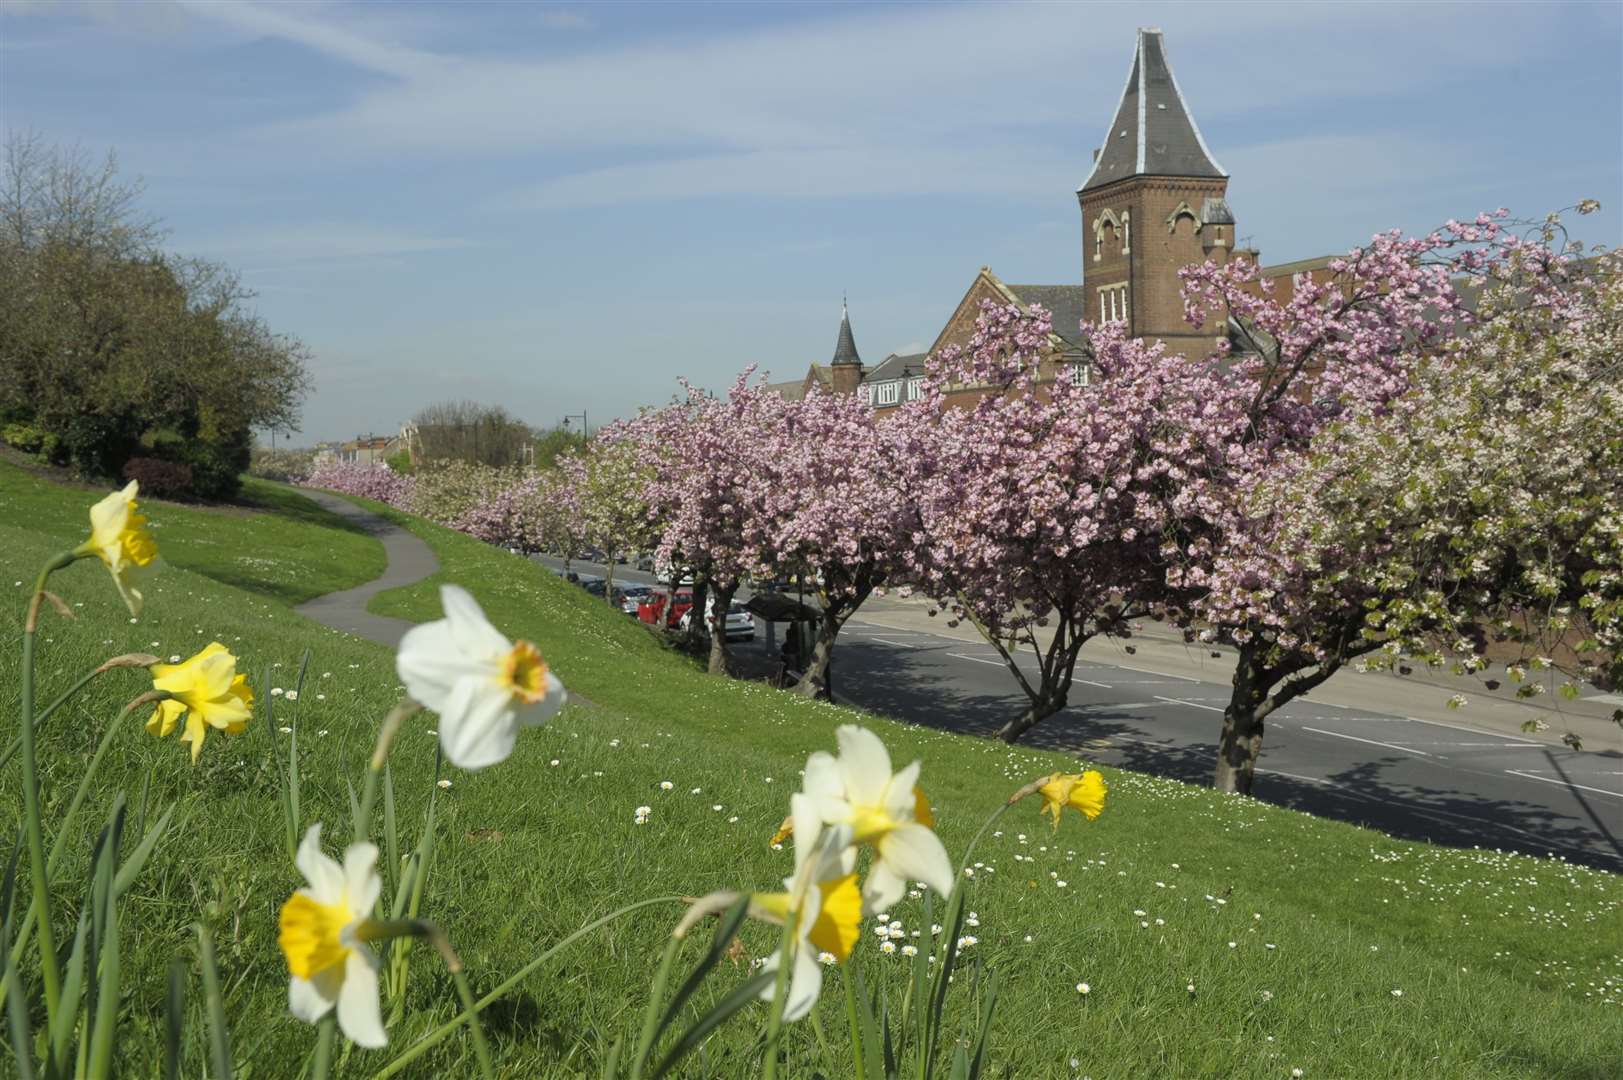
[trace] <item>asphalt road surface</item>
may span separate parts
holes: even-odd
[[[1254,795],[1269,802],[1375,828],[1399,837],[1563,857],[1575,862],[1623,873],[1623,752],[1609,748],[1574,751],[1560,745],[1451,722],[1309,699],[1294,701],[1269,717]],[[1226,686],[1169,672],[1153,659],[1129,665],[1089,659],[1079,662],[1069,707],[1024,735],[1022,745],[1073,752],[1089,760],[1198,783],[1210,783]],[[918,629],[880,603],[867,605],[845,627],[835,652],[834,690],[842,702],[911,722],[988,737],[1026,701],[994,649],[982,642]],[[734,647],[765,662],[764,635]],[[616,581],[652,582],[652,575],[616,568]],[[575,563],[577,571],[601,575],[602,569]]]

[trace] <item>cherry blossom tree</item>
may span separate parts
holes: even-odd
[[[1250,791],[1267,716],[1354,662],[1377,667],[1405,655],[1465,672],[1482,669],[1488,618],[1504,637],[1517,619],[1566,630],[1560,610],[1582,597],[1602,606],[1605,600],[1570,571],[1593,561],[1607,516],[1580,520],[1558,509],[1607,443],[1594,413],[1564,430],[1550,421],[1549,405],[1571,373],[1552,370],[1517,389],[1523,367],[1538,368],[1536,342],[1570,357],[1576,345],[1548,345],[1592,322],[1595,301],[1576,296],[1565,257],[1541,243],[1528,244],[1502,227],[1502,212],[1408,241],[1389,233],[1332,267],[1337,279],[1300,288],[1286,304],[1251,288],[1253,270],[1209,265],[1184,271],[1188,298],[1231,311],[1254,347],[1236,366],[1253,390],[1242,468],[1232,473],[1212,544],[1177,553],[1168,583],[1198,596],[1191,609],[1174,614],[1189,633],[1236,646],[1236,666],[1220,738],[1215,783],[1221,790]],[[1596,508],[1618,505],[1615,479],[1583,496]],[[1468,310],[1460,286],[1466,282],[1488,289],[1475,314]],[[1563,468],[1539,471],[1553,455]],[[1518,481],[1511,463],[1525,456]]]
[[[1471,330],[1415,361],[1410,390],[1381,409],[1362,405],[1318,434],[1311,448],[1258,478],[1246,495],[1249,525],[1216,559],[1201,610],[1241,650],[1218,762],[1217,786],[1249,791],[1265,716],[1360,656],[1364,667],[1387,668],[1413,663],[1450,667],[1458,674],[1482,672],[1490,647],[1504,656],[1520,697],[1533,698],[1547,689],[1528,669],[1561,668],[1571,679],[1560,690],[1575,695],[1579,679],[1618,684],[1623,624],[1623,295],[1615,256],[1580,265],[1542,245],[1520,247],[1487,273],[1479,318]]]
[[[651,473],[645,441],[646,424],[637,420],[619,422],[605,427],[585,451],[560,457],[557,469],[561,477],[556,493],[562,510],[574,520],[573,531],[586,544],[602,549],[607,564],[604,599],[611,604],[615,566],[625,554],[650,548],[655,539],[644,494]]]
[[[718,399],[683,381],[684,399],[647,416],[641,438],[649,478],[642,495],[657,532],[656,564],[691,568],[695,582],[695,624],[700,617],[708,618],[708,671],[727,675],[731,667],[725,631],[725,615],[750,564],[745,539],[746,523],[755,513],[754,501],[762,489],[756,474],[762,466],[759,449],[772,441],[762,436],[782,422],[781,398],[749,383],[752,369],[742,372],[725,398]]]
[[[808,697],[832,696],[831,657],[840,629],[861,604],[903,564],[903,550],[917,530],[917,516],[896,490],[895,479],[902,468],[896,440],[881,438],[872,409],[854,396],[815,391],[794,403],[763,393],[758,400],[760,427],[740,435],[758,440],[741,545],[754,576],[772,578],[796,575],[807,582],[822,611],[814,641],[797,689]]]
[[[1223,477],[1244,430],[1247,399],[1213,361],[1187,361],[1125,337],[1120,324],[1088,329],[1089,347],[1104,386],[1087,388],[1065,377],[1039,382],[1040,358],[1052,328],[1046,311],[987,303],[966,349],[948,349],[929,363],[926,396],[885,427],[899,445],[895,458],[906,463],[904,491],[920,517],[908,549],[913,581],[956,620],[968,619],[997,650],[1029,702],[997,730],[1009,742],[1066,706],[1081,646],[1098,634],[1129,635],[1129,622],[1172,603],[1163,546],[1206,542],[1212,511],[1204,497],[1212,477]],[[959,384],[990,389],[969,410],[946,407],[944,391]],[[1030,676],[1018,661],[1028,649],[1038,665]]]

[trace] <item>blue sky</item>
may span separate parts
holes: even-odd
[[[501,404],[537,425],[586,409],[593,423],[670,399],[678,375],[717,388],[748,363],[790,378],[832,355],[843,290],[865,360],[930,343],[983,263],[1012,283],[1078,283],[1082,232],[1074,192],[1113,114],[1139,25],[1161,26],[1178,80],[1213,152],[1231,173],[1230,204],[1267,264],[1343,250],[1394,224],[1413,231],[1501,204],[1530,217],[1594,196],[1606,209],[1574,223],[1578,239],[1615,246],[1623,236],[1623,8],[1616,4],[665,4],[47,3],[0,0],[0,126],[119,155],[125,171],[145,177],[148,208],[168,222],[173,249],[222,259],[242,271],[266,320],[312,346],[316,381],[299,442],[392,430],[425,403],[462,396]]]

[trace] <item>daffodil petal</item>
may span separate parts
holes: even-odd
[[[446,619],[415,626],[406,632],[401,641],[397,655],[397,673],[412,698],[429,709],[442,713],[457,681],[467,676],[487,673],[487,668],[464,657],[458,647]]]
[[[515,703],[516,719],[519,724],[526,726],[540,726],[556,715],[567,701],[567,693],[560,680],[549,671],[545,675],[545,692],[540,700],[532,704]]]
[[[902,877],[922,881],[944,896],[951,891],[954,883],[954,871],[942,842],[930,828],[911,822],[891,830],[878,841],[878,849],[882,863]]]
[[[342,868],[350,908],[357,918],[364,918],[370,915],[381,891],[381,880],[375,869],[379,849],[374,844],[362,842],[352,844],[345,850]]]
[[[321,823],[315,823],[307,830],[296,853],[295,866],[310,885],[303,891],[319,904],[333,905],[340,903],[344,897],[345,877],[342,867],[322,850],[320,843]]]
[[[342,977],[335,967],[317,973],[312,981],[294,976],[290,979],[288,1000],[290,1010],[296,1018],[309,1023],[316,1023],[334,1007],[339,993]]]
[[[357,1045],[370,1050],[387,1045],[387,1035],[382,1023],[379,995],[379,983],[375,957],[366,946],[358,946],[352,950],[346,959],[342,984],[338,994],[337,1007],[339,1026],[346,1036]]]
[[[916,800],[914,791],[921,768],[920,762],[915,761],[889,779],[889,784],[884,801],[884,808],[888,816],[894,820],[909,820],[913,819]]]
[[[863,895],[865,904],[870,911],[884,911],[894,906],[907,892],[907,880],[901,876],[886,862],[876,861],[870,868],[866,879],[863,884]]]
[[[821,967],[811,949],[801,943],[796,952],[785,1002],[783,1017],[786,1022],[793,1022],[805,1017],[815,1005],[821,992],[823,979]]]
[[[517,733],[511,694],[503,687],[484,677],[464,677],[458,681],[440,713],[439,734],[441,745],[448,760],[458,767],[469,770],[481,769],[505,760],[515,745]]]
[[[471,594],[458,586],[446,584],[441,587],[442,605],[450,631],[462,651],[471,656],[497,658],[507,653],[512,647],[511,642],[492,626]]]
[[[890,757],[882,741],[872,732],[858,725],[840,725],[835,733],[839,749],[838,764],[843,785],[845,798],[852,803],[873,805],[882,803],[892,777]]]

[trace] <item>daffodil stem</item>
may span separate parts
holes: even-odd
[[[781,935],[774,991],[769,1014],[766,1038],[765,1058],[761,1074],[763,1080],[775,1080],[777,1073],[778,1050],[781,1039],[790,968],[793,964],[792,952],[796,941],[796,932],[799,910],[790,910],[785,920]]]
[[[850,966],[851,962],[848,957],[847,966],[841,971],[844,987],[846,1008],[852,1049],[854,1057],[854,1068],[853,1075],[859,1080],[866,1080],[866,1073],[864,1065],[864,1047],[861,1028],[858,1016],[854,982],[854,974]]]
[[[576,930],[524,966],[516,973],[476,1002],[471,1010],[442,1025],[426,1035],[376,1074],[372,1080],[383,1080],[396,1075],[475,1016],[478,1011],[487,1007],[519,985],[528,977],[565,948],[589,933],[626,914],[639,909],[665,903],[683,902],[680,896],[664,896],[636,902],[616,910]]]
[[[41,971],[49,1025],[54,1028],[60,997],[60,974],[51,925],[48,882],[41,819],[34,725],[34,654],[39,610],[50,574],[74,562],[76,555],[72,550],[54,556],[41,570],[28,605],[22,647],[20,736],[26,834],[34,905],[38,912]]]
[[[73,822],[88,793],[90,785],[121,721],[135,707],[133,703],[128,706],[110,723],[80,781],[79,786],[59,824],[58,832],[46,860],[46,875],[57,865],[65,850],[65,838],[72,833]],[[21,923],[14,948],[19,950],[26,947],[41,909],[37,897],[31,903]],[[42,949],[45,941],[42,922]]]
[[[364,777],[360,808],[354,824],[355,842],[361,843],[369,841],[369,826],[375,805],[380,779],[393,739],[406,719],[420,710],[421,706],[407,698],[396,705],[386,717],[380,727],[378,737]]]
[[[1014,805],[1029,796],[1039,791],[1049,777],[1043,776],[1032,781],[1018,790],[1006,799],[1005,803],[990,815],[967,847],[960,865],[959,876],[963,877],[963,870],[970,865],[974,850],[980,841],[995,822]]]
[[[42,728],[46,720],[59,708],[108,668],[98,667],[80,678],[76,683],[46,707],[36,712],[33,718],[33,726],[36,732]],[[2,768],[21,747],[21,734],[0,754],[0,768]]]
[[[653,1050],[663,997],[675,956],[681,944],[681,939],[673,935],[667,945],[653,984],[639,1037],[631,1074],[632,1080],[641,1080],[649,1058]]]
[[[327,1080],[330,1072],[336,1029],[336,1018],[333,1013],[329,1013],[318,1022],[317,1040],[311,1074],[312,1080]]]

